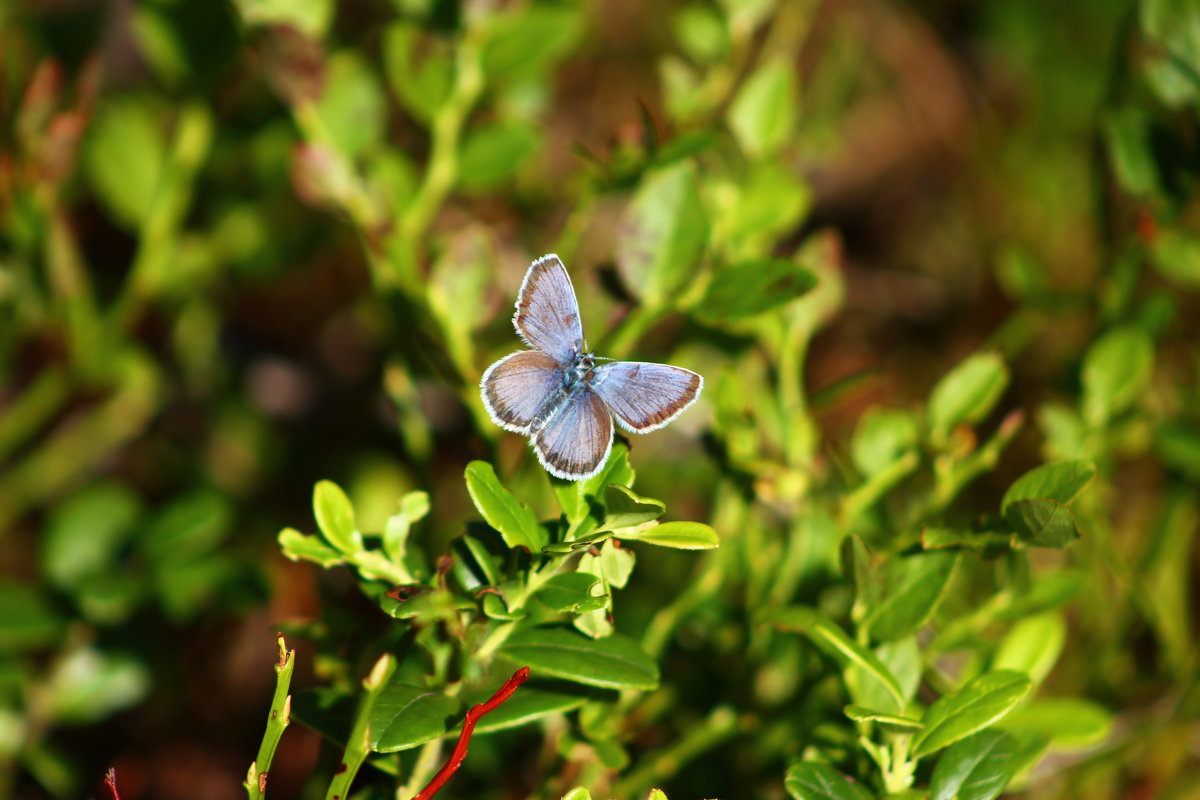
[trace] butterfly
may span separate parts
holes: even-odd
[[[548,254],[532,262],[519,290],[513,324],[522,340],[533,349],[516,352],[492,364],[483,374],[480,385],[483,402],[492,420],[503,429],[529,436],[538,459],[550,474],[570,481],[592,477],[602,468],[611,451],[614,418],[626,431],[642,434],[661,428],[679,416],[701,394],[703,377],[689,370],[665,364],[603,360],[586,349],[577,300],[565,266],[556,254]]]

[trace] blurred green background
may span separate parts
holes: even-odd
[[[494,428],[475,389],[486,364],[518,347],[508,316],[529,260],[557,251],[572,272],[589,340],[601,355],[676,362],[707,376],[706,397],[670,428],[633,444],[640,491],[734,538],[748,524],[769,541],[846,456],[865,409],[918,405],[941,374],[977,348],[1001,351],[1014,375],[1002,407],[1027,411],[1029,421],[996,467],[968,489],[967,509],[993,505],[1011,480],[1043,458],[1085,455],[1100,463],[1103,482],[1088,510],[1092,540],[1048,555],[1040,568],[1075,563],[1085,574],[1054,688],[1094,699],[1115,715],[1117,732],[1097,749],[1064,755],[1025,791],[1037,797],[1197,796],[1195,595],[1200,440],[1200,249],[1196,181],[1200,166],[1200,7],[1189,0],[942,0],[473,2],[469,0],[14,0],[0,11],[0,797],[84,797],[115,763],[127,797],[238,797],[272,691],[273,631],[288,620],[320,618],[333,639],[340,627],[396,624],[354,598],[347,583],[282,558],[274,537],[285,524],[311,530],[311,486],[324,477],[348,487],[364,530],[379,529],[403,492],[423,488],[434,498],[423,546],[435,557],[475,514],[460,477],[470,458],[487,458],[544,518],[558,513],[526,441]],[[773,333],[736,324],[737,311],[707,306],[704,293],[721,267],[796,252],[801,247],[838,279],[799,375],[778,375]],[[674,647],[678,727],[720,698],[742,709],[766,689],[732,659],[746,619],[708,607]],[[1154,344],[1153,365],[1131,379],[1123,424],[1096,432],[1079,368],[1090,343],[1116,324],[1136,325]],[[778,729],[764,724],[671,786],[674,797],[779,797]],[[692,556],[647,556],[621,607],[633,628],[692,581]],[[293,725],[272,776],[272,795],[295,796],[318,763],[318,737]],[[773,437],[766,386],[788,381],[815,427],[793,438]],[[536,774],[498,780],[493,797],[552,796]],[[720,512],[720,493],[746,491],[761,503],[756,523]],[[506,763],[482,748],[476,776],[504,773]],[[323,674],[300,643],[300,681]],[[712,657],[690,680],[683,661]]]

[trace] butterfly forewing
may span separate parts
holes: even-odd
[[[583,350],[583,336],[578,305],[571,282],[564,266],[556,255],[549,254],[533,262],[526,275],[518,296],[514,324],[520,336],[531,346],[544,351],[565,366]]]
[[[486,408],[493,421],[508,430],[520,433],[528,433],[531,425],[545,407],[561,398],[563,382],[563,369],[554,358],[540,351],[520,351],[497,361],[485,372],[481,381],[481,393]]]
[[[612,418],[603,401],[591,391],[581,388],[566,396],[557,412],[539,429],[532,434],[532,443],[540,461],[547,470],[557,477],[572,480],[588,478],[597,473],[608,457],[613,437]]]
[[[689,370],[665,364],[621,361],[603,364],[596,367],[591,386],[624,427],[635,433],[646,433],[662,427],[679,415],[698,397],[703,385],[701,376]]]

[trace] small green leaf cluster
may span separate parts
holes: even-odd
[[[435,755],[463,710],[495,689],[497,677],[512,666],[529,666],[535,679],[478,724],[477,734],[505,730],[578,709],[581,740],[608,760],[625,761],[618,727],[582,722],[611,715],[618,702],[617,690],[654,690],[660,685],[659,667],[637,640],[615,632],[615,591],[626,587],[637,562],[629,541],[688,551],[718,547],[716,531],[697,522],[659,522],[666,504],[633,493],[634,474],[624,445],[616,447],[601,473],[583,482],[555,482],[562,513],[559,519],[542,522],[499,479],[490,463],[475,460],[465,470],[466,489],[482,520],[454,539],[449,554],[437,558],[409,540],[414,527],[430,510],[430,497],[421,491],[405,495],[380,532],[360,531],[351,501],[337,485],[326,480],[317,484],[312,505],[319,532],[307,535],[289,527],[279,533],[279,546],[289,559],[354,570],[363,595],[416,636],[396,655],[377,689],[360,698],[351,683],[298,692],[292,707],[296,718],[350,751],[356,744],[371,764],[388,773],[403,774],[397,753],[424,746]],[[427,756],[418,758],[406,785],[419,782],[429,765]],[[325,635],[325,641],[345,643],[345,636]]]

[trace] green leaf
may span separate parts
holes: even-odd
[[[645,543],[669,548],[690,550],[711,549],[720,546],[719,537],[712,527],[702,523],[687,521],[671,521],[642,529],[638,529],[622,532],[620,539]]]
[[[534,722],[548,715],[565,713],[581,706],[589,699],[588,695],[578,692],[561,691],[529,686],[524,685],[504,703],[480,719],[474,732],[481,734],[511,729]],[[469,706],[486,701],[490,697],[494,687],[469,694],[463,704]]]
[[[362,539],[355,522],[353,508],[348,497],[338,485],[328,480],[322,480],[316,484],[314,492],[314,514],[319,528],[325,539],[342,553],[353,554],[362,550]]]
[[[1011,736],[999,730],[985,730],[952,744],[939,758],[930,781],[930,800],[991,800],[1001,793],[1018,768],[1016,744]]]
[[[60,635],[64,622],[40,593],[32,587],[12,582],[0,581],[0,653],[33,649],[50,644]]]
[[[132,656],[106,652],[90,647],[85,647],[73,651],[56,665],[44,687],[50,707],[48,711],[50,719],[58,723],[83,725],[97,722],[115,712],[133,705],[145,697],[151,687],[151,677],[146,667]]]
[[[1006,715],[1022,700],[1032,687],[1030,679],[1024,674],[1006,670],[995,670],[980,675],[955,692],[940,698],[927,710],[922,719],[925,729],[915,737],[912,743],[914,757],[923,757],[990,726]]]
[[[323,91],[315,106],[316,113],[333,146],[342,155],[352,159],[361,156],[382,140],[385,126],[386,98],[373,70],[367,66],[355,51],[347,50],[335,54],[327,60]]]
[[[390,24],[384,32],[382,43],[386,74],[393,91],[407,111],[420,122],[429,125],[449,94],[453,83],[454,65],[449,44],[431,35],[424,35],[420,28],[409,22],[401,21]]]
[[[1050,499],[1036,498],[1015,501],[1009,504],[1004,514],[1005,521],[1012,526],[1020,539],[1034,546],[1053,548],[1061,548],[1081,537],[1073,515],[1067,506]]]
[[[1039,684],[1054,665],[1060,655],[1066,639],[1066,623],[1061,612],[1049,611],[1018,620],[1003,639],[992,666],[997,669],[1011,669],[1028,675],[1035,684]]]
[[[844,712],[847,717],[858,722],[873,722],[878,723],[884,727],[902,733],[911,733],[922,729],[922,723],[918,720],[896,715],[853,704],[845,707]]]
[[[665,504],[659,500],[641,497],[625,486],[611,483],[604,491],[604,503],[605,511],[602,530],[616,530],[634,527],[655,520],[665,512]]]
[[[578,8],[537,4],[486,17],[482,55],[482,71],[489,82],[506,82],[533,78],[574,48],[583,31],[583,16]]]
[[[1001,504],[1002,514],[1013,501],[1025,499],[1048,498],[1064,505],[1072,502],[1094,477],[1096,470],[1094,463],[1083,459],[1075,459],[1044,464],[1025,473],[1012,484],[1005,494]]]
[[[833,658],[844,667],[854,665],[862,669],[883,687],[896,702],[895,711],[902,711],[906,704],[903,693],[896,679],[876,655],[854,641],[835,623],[813,609],[798,607],[789,607],[770,617],[770,621],[782,628],[803,633],[819,648]]]
[[[1144,110],[1133,105],[1108,111],[1104,123],[1103,131],[1111,165],[1117,181],[1124,190],[1135,196],[1148,197],[1157,195],[1161,192],[1157,165],[1154,159],[1149,138],[1150,132],[1149,121]]]
[[[728,122],[735,137],[744,151],[753,157],[771,156],[792,138],[796,113],[796,91],[793,65],[787,59],[777,58],[762,63],[749,77],[738,91],[728,110]]]
[[[895,679],[900,688],[905,704],[900,705],[886,687],[860,666],[852,664],[845,668],[844,677],[848,693],[854,705],[875,709],[889,709],[894,713],[906,712],[907,704],[915,695],[923,666],[915,635],[895,641],[882,644],[872,649],[873,653]]]
[[[762,259],[737,263],[721,270],[715,276],[695,310],[697,315],[705,319],[716,321],[738,320],[759,315],[785,305],[807,293],[816,285],[816,278],[810,271],[789,260],[779,259]]]
[[[1154,354],[1152,342],[1147,334],[1138,327],[1126,326],[1112,330],[1092,345],[1085,356],[1082,373],[1083,391],[1082,406],[1085,418],[1094,426],[1102,425],[1108,420],[1131,407],[1141,395],[1152,375]]]
[[[146,559],[161,566],[174,565],[213,552],[228,534],[232,518],[232,511],[228,498],[214,491],[200,489],[185,494],[175,499],[152,518],[140,536],[139,549]]]
[[[517,500],[499,481],[491,464],[480,461],[472,461],[466,469],[465,474],[468,491],[474,504],[487,523],[499,532],[510,548],[523,547],[537,554],[548,542],[548,536],[531,511]]]
[[[588,570],[600,575],[607,584],[619,589],[625,587],[635,565],[635,556],[630,550],[618,547],[610,540],[603,543],[599,556],[587,556],[581,560],[579,569],[583,570],[586,563],[591,559],[595,566],[595,570]]]
[[[1192,287],[1200,287],[1200,238],[1190,233],[1173,229],[1165,229],[1158,232],[1153,241],[1151,249],[1152,263],[1161,274],[1185,286]]]
[[[954,551],[933,551],[890,560],[885,575],[885,590],[882,598],[869,612],[864,623],[875,641],[891,641],[907,637],[920,629],[933,614],[954,572],[958,559],[958,553]]]
[[[421,490],[407,493],[401,500],[399,511],[387,519],[382,539],[383,548],[393,563],[403,565],[406,554],[407,540],[412,526],[427,515],[430,509],[429,495]]]
[[[137,496],[123,484],[103,483],[88,488],[69,498],[55,509],[41,543],[41,564],[50,583],[62,588],[75,587],[98,577],[102,580],[111,578],[115,568],[114,561],[132,533],[132,525],[141,511]]]
[[[115,221],[130,228],[137,227],[148,214],[153,206],[167,153],[166,137],[151,105],[136,97],[107,99],[99,108],[88,129],[84,166],[93,189]]]
[[[335,566],[345,562],[339,552],[321,542],[316,536],[306,535],[292,528],[285,528],[278,534],[278,543],[284,555],[292,561],[306,560],[314,562],[325,568]]]
[[[395,752],[413,748],[444,735],[447,730],[447,720],[459,711],[459,702],[454,698],[393,679],[382,689],[371,710],[368,724],[370,747],[377,752]]]
[[[659,682],[658,668],[653,659],[642,650],[635,640],[620,634],[594,640],[568,629],[528,627],[516,630],[498,650],[497,654],[518,665],[528,665],[536,674],[557,677],[583,684],[605,688],[650,690],[656,688]]]
[[[732,252],[741,255],[759,254],[772,251],[771,245],[781,236],[794,230],[812,206],[812,192],[804,180],[770,160],[766,160],[752,166],[738,184],[716,195],[720,213],[712,216],[733,244]]]
[[[961,424],[973,424],[982,420],[993,408],[1000,398],[1009,382],[1009,370],[1000,355],[993,352],[982,352],[970,356],[939,381],[930,395],[928,414],[931,435],[935,443],[942,442],[954,428]]]
[[[537,599],[558,613],[580,613],[605,607],[607,598],[603,593],[602,582],[594,575],[577,572],[557,575],[551,578],[536,594]],[[598,596],[594,590],[596,586],[601,586],[601,592]]]
[[[626,287],[651,308],[667,305],[685,284],[693,279],[708,238],[708,221],[701,199],[695,168],[689,161],[681,161],[667,167],[647,173],[627,210],[617,241],[618,264]]]
[[[571,790],[560,799],[563,800],[592,800],[592,796],[586,788],[578,787]]]
[[[785,789],[794,800],[872,800],[872,796],[865,788],[851,780],[828,764],[813,762],[800,762],[789,767],[785,779]]]
[[[676,13],[673,20],[674,31],[683,50],[695,61],[702,63],[711,63],[722,58],[728,47],[729,34],[724,19],[713,9],[704,5],[690,5]]]
[[[1051,747],[1061,750],[1083,749],[1091,747],[1108,738],[1112,730],[1113,718],[1109,711],[1094,702],[1082,698],[1060,697],[1034,700],[1024,705],[1004,721],[1001,727],[1018,734],[1042,734],[1050,738]]]
[[[869,476],[876,474],[916,447],[918,442],[918,421],[911,412],[874,406],[868,409],[860,419],[854,433],[851,446],[854,463],[864,475]]]
[[[529,124],[518,120],[486,124],[470,132],[465,139],[459,162],[459,183],[463,188],[473,191],[485,191],[498,187],[511,177],[525,160],[540,150],[542,139],[540,130]]]

